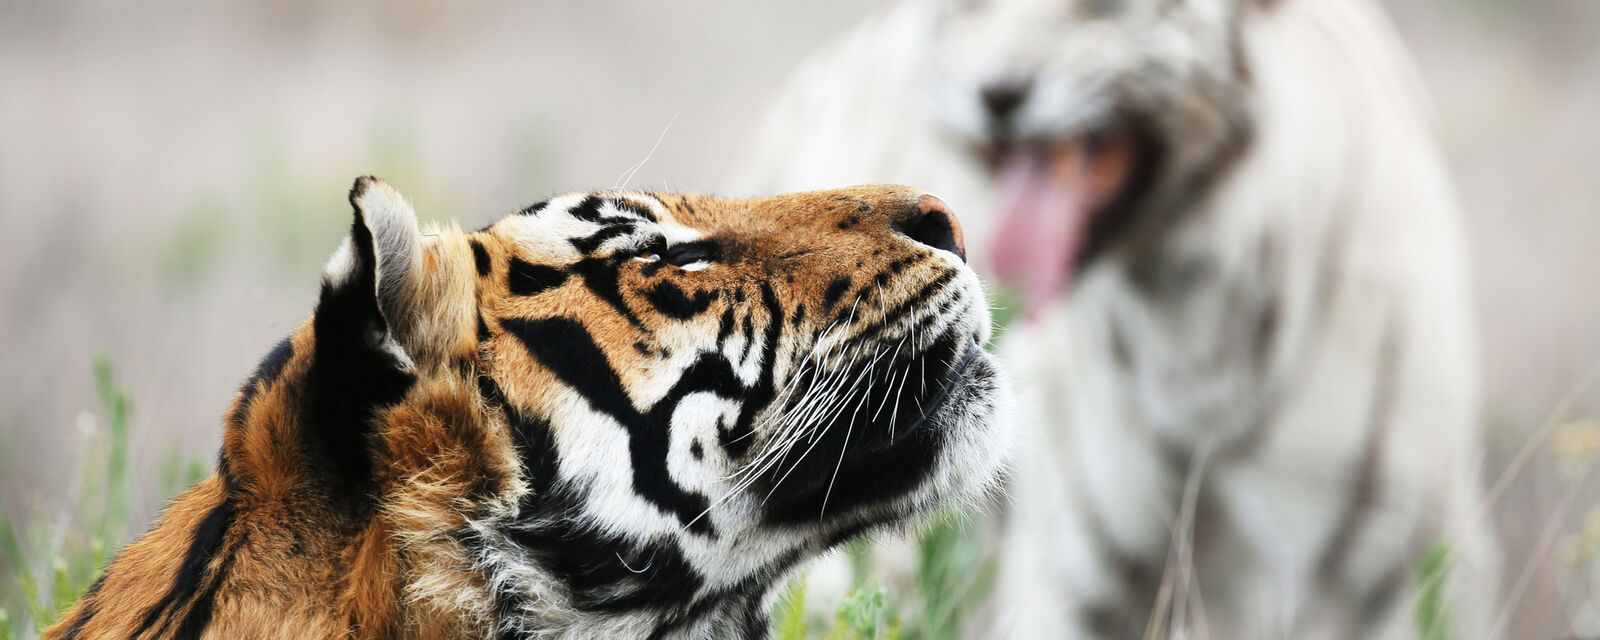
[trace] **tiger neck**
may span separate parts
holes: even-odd
[[[475,549],[475,565],[483,567],[498,628],[512,637],[543,638],[763,638],[767,633],[771,595],[808,552],[795,549],[759,563],[748,562],[754,554],[771,552],[740,548],[738,533],[723,531],[709,549],[687,554],[683,547],[697,544],[678,535],[640,537],[595,530],[575,514],[582,513],[559,490],[537,503],[506,509],[493,518],[471,522],[464,541]],[[729,566],[707,566],[709,554],[712,565],[758,565],[732,574]]]
[[[312,319],[275,347],[244,386],[224,422],[224,440],[216,475],[220,508],[231,514],[228,530],[239,537],[239,563],[270,574],[224,590],[231,601],[288,603],[282,613],[291,617],[313,608],[327,617],[316,627],[336,636],[387,638],[408,629],[427,630],[421,637],[480,637],[484,618],[463,610],[459,600],[482,580],[466,569],[471,559],[440,531],[465,525],[459,507],[478,491],[491,494],[508,490],[512,480],[510,444],[494,446],[488,416],[474,397],[470,367],[424,373],[378,369],[362,361],[369,352],[344,353],[333,339],[316,340],[334,333]],[[264,635],[261,630],[235,629],[237,636]],[[450,593],[418,589],[418,584],[450,589]]]
[[[686,640],[704,638],[725,638],[733,640],[757,640],[767,637],[770,624],[769,608],[766,604],[766,588],[757,593],[746,595],[725,594],[716,600],[697,603],[685,609],[625,612],[565,612],[574,615],[564,622],[548,625],[528,624],[524,619],[499,620],[500,637],[531,640],[553,638],[577,640],[600,637],[622,640]]]

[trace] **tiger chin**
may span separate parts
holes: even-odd
[[[1005,383],[985,349],[991,325],[981,284],[966,265],[961,226],[939,199],[908,188],[873,186],[745,200],[622,191],[568,194],[537,204],[469,234],[452,227],[421,233],[409,203],[384,182],[364,176],[350,190],[355,216],[349,235],[327,265],[315,313],[264,358],[227,411],[217,472],[175,499],[151,531],[125,549],[46,637],[763,638],[778,586],[805,561],[864,532],[910,523],[949,503],[978,500],[995,486],[1009,448]]]

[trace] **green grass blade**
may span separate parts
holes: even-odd
[[[1441,542],[1430,549],[1419,566],[1417,582],[1420,590],[1415,619],[1420,640],[1450,640],[1451,626],[1443,592],[1445,580],[1448,574],[1451,549],[1447,543]]]
[[[801,577],[793,581],[776,605],[773,620],[776,640],[806,640],[808,636],[808,626],[805,617],[806,591],[807,587],[805,579]]]

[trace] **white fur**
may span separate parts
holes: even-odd
[[[372,235],[376,262],[375,269],[376,287],[381,307],[387,316],[401,312],[397,307],[406,294],[405,290],[414,277],[414,270],[420,269],[419,228],[416,214],[404,197],[386,183],[372,179],[357,197],[355,204],[360,210],[363,221]],[[399,318],[389,317],[391,324]]]
[[[372,260],[374,272],[374,290],[379,310],[385,321],[384,331],[369,338],[393,358],[402,369],[411,369],[414,365],[396,335],[409,320],[404,304],[409,289],[421,268],[419,228],[415,212],[402,195],[381,180],[364,178],[358,181],[352,204],[356,209],[357,217],[373,238],[373,256],[357,256],[353,239],[346,236],[324,267],[324,281],[335,290],[348,286],[362,260]]]
[[[1494,544],[1484,523],[1473,520],[1480,456],[1476,343],[1460,217],[1401,47],[1366,0],[1282,0],[1268,11],[1242,1],[1184,0],[1159,13],[1154,2],[1128,0],[1126,13],[1068,24],[1078,3],[1038,0],[981,0],[973,17],[944,21],[938,1],[905,3],[868,22],[810,60],[783,91],[734,187],[751,193],[892,181],[939,189],[966,224],[970,253],[984,265],[995,186],[962,145],[984,134],[977,87],[1013,73],[1030,76],[1035,86],[1017,119],[1020,131],[1066,137],[1102,124],[1118,73],[1156,73],[1150,91],[1181,89],[1185,78],[1227,65],[1229,12],[1240,11],[1255,140],[1240,162],[1162,238],[1164,260],[1197,260],[1217,272],[1192,295],[1155,299],[1138,295],[1125,266],[1108,259],[1091,265],[1037,325],[1014,325],[1003,354],[1022,386],[1025,413],[1039,418],[1023,446],[1005,538],[995,631],[1019,638],[1095,637],[1081,611],[1125,599],[1116,558],[1133,558],[1165,568],[1183,505],[1184,474],[1165,460],[1173,448],[1207,464],[1197,476],[1209,543],[1195,552],[1192,582],[1180,584],[1185,633],[1201,637],[1347,638],[1359,622],[1360,603],[1396,570],[1405,572],[1387,620],[1369,621],[1373,636],[1413,638],[1411,566],[1436,541],[1450,545],[1456,560],[1446,581],[1455,638],[1482,637],[1492,613],[1497,575]],[[1392,416],[1375,475],[1376,492],[1332,585],[1319,582],[1317,562],[1355,486],[1386,334],[1399,349]],[[1281,316],[1263,370],[1246,365],[1247,354],[1226,351],[1227,338],[1248,339],[1252,323],[1240,312],[1281,295]],[[1237,442],[1255,419],[1268,420],[1267,436],[1249,456],[1205,458]],[[1341,283],[1328,303],[1315,300],[1318,283],[1330,274]],[[1112,331],[1125,333],[1130,365],[1117,365]],[[1262,263],[1262,241],[1277,244],[1277,262]]]
[[[351,276],[356,266],[352,242],[349,237],[345,237],[341,242],[324,267],[324,278],[329,285],[336,288],[344,286]]]

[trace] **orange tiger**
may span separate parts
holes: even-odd
[[[354,225],[326,267],[315,313],[265,357],[228,410],[216,473],[176,498],[150,532],[123,550],[86,594],[45,635],[49,638],[593,638],[763,637],[776,588],[803,562],[864,532],[903,525],[951,502],[975,500],[994,486],[1008,449],[1005,381],[985,349],[991,325],[981,284],[966,264],[960,224],[939,199],[908,188],[873,186],[744,200],[624,191],[567,194],[524,209],[472,234],[452,227],[421,233],[410,205],[385,182],[364,176],[351,189]]]

